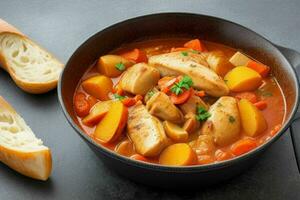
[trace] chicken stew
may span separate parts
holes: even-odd
[[[267,141],[279,131],[284,120],[285,114],[285,99],[280,87],[272,73],[272,66],[267,66],[242,52],[224,45],[197,39],[175,38],[148,40],[124,45],[106,55],[101,56],[89,69],[83,76],[74,95],[74,109],[79,123],[84,132],[100,144],[124,156],[141,161],[173,166],[204,165],[234,158],[250,151]]]

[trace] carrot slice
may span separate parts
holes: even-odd
[[[240,100],[241,99],[246,99],[252,103],[254,103],[258,102],[258,98],[256,94],[252,92],[242,92],[237,94],[234,96]]]
[[[137,101],[133,98],[126,98],[122,100],[122,103],[127,107],[133,106],[136,102]]]
[[[148,161],[147,158],[146,158],[143,156],[139,154],[135,154],[130,157],[131,158],[135,160],[146,162]]]
[[[141,95],[136,95],[134,98],[136,102],[141,101],[143,100],[143,96]]]
[[[92,96],[88,96],[87,101],[88,101],[91,108],[99,101],[94,97]]]
[[[257,147],[257,143],[253,140],[248,138],[246,139],[242,139],[238,141],[231,146],[231,150],[234,155],[238,156],[248,152]]]
[[[184,46],[184,47],[199,51],[202,51],[200,52],[206,51],[206,49],[202,42],[198,39],[193,39],[195,40],[191,40],[185,43]]]
[[[262,100],[253,104],[260,110],[264,110],[267,106],[267,102],[264,100]]]
[[[191,50],[189,48],[181,47],[176,47],[178,48],[172,47],[174,48],[171,48],[170,52],[174,52],[183,51]]]
[[[79,92],[75,95],[74,100],[74,107],[76,114],[80,117],[84,117],[88,115],[90,110],[90,105],[88,101],[86,99],[86,95],[84,93],[80,92]]]
[[[182,93],[178,95],[177,95],[173,93],[172,93],[170,97],[172,102],[175,104],[181,104],[187,101],[191,95],[192,93],[192,88],[188,89],[190,90],[186,90]]]
[[[254,60],[250,60],[247,64],[247,68],[248,67],[258,72],[262,77],[266,77],[268,74],[270,70],[270,67],[267,66],[261,63],[253,61]]]
[[[137,63],[143,62],[147,62],[148,60],[148,58],[145,52],[139,49],[136,48],[131,51],[121,54],[122,57],[129,60],[133,61]]]

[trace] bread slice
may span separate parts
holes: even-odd
[[[7,71],[18,86],[25,91],[31,93],[36,94],[48,92],[56,87],[58,79],[64,65],[61,63],[49,53],[27,37],[14,27],[4,21],[0,19],[0,63],[1,67]]]
[[[16,171],[24,175],[35,179],[42,180],[47,180],[51,173],[52,166],[52,162],[51,153],[49,148],[43,145],[43,143],[40,139],[36,138],[33,132],[20,115],[17,114],[13,107],[11,107],[0,95],[0,161]]]

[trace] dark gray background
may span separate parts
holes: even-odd
[[[58,104],[56,91],[43,95],[29,95],[18,89],[5,72],[0,69],[0,95],[4,96],[22,115],[38,136],[52,149],[53,157],[53,172],[51,178],[46,182],[35,181],[17,174],[2,164],[0,164],[0,200],[14,199],[138,199],[223,199],[300,199],[300,179],[297,170],[290,137],[289,131],[271,147],[254,167],[238,177],[225,183],[208,188],[200,188],[196,191],[181,191],[179,187],[176,192],[160,190],[137,184],[117,175],[105,166],[87,146],[75,133],[66,121]],[[74,50],[87,38],[105,27],[128,18],[151,13],[176,11],[201,13],[220,17],[237,22],[258,32],[275,43],[292,48],[300,51],[300,0],[254,0],[250,1],[232,0],[217,0],[197,1],[183,0],[175,1],[159,0],[147,1],[138,0],[130,1],[117,0],[103,1],[69,1],[53,0],[49,1],[31,0],[0,0],[0,17],[13,24],[36,41],[53,53],[65,63]]]

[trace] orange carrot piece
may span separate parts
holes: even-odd
[[[261,63],[251,60],[247,63],[247,67],[248,67],[258,72],[262,77],[266,77],[268,74],[270,70],[270,67],[267,66]]]
[[[122,103],[127,107],[133,106],[136,102],[134,98],[126,98],[122,100]]]
[[[272,137],[273,136],[277,134],[276,133],[280,130],[282,125],[280,124],[279,124],[275,126],[274,127],[271,131],[270,133]]]
[[[199,97],[203,97],[207,95],[206,94],[205,91],[201,90],[202,91],[195,91],[194,94]]]
[[[242,139],[233,144],[231,147],[232,154],[236,155],[237,156],[241,155],[248,152],[257,147],[257,143],[252,139],[246,138],[248,139]]]
[[[241,99],[246,99],[252,103],[254,103],[258,102],[258,98],[256,94],[252,92],[242,92],[237,94],[234,96],[240,100]]]
[[[146,158],[143,156],[139,154],[135,154],[130,157],[131,158],[135,160],[146,162],[148,161],[147,158]]]
[[[182,51],[186,51],[191,50],[189,48],[181,47],[176,47],[178,48],[172,47],[174,48],[171,48],[170,52],[175,52]]]
[[[90,95],[89,97],[88,95],[87,101],[88,101],[91,108],[99,101],[94,97]]]
[[[148,60],[148,58],[145,52],[139,49],[136,48],[131,51],[121,54],[122,57],[129,60],[133,61],[137,63],[143,62],[147,62]]]
[[[191,95],[193,91],[192,92],[192,88],[191,88],[188,90],[183,91],[183,93],[182,93],[178,95],[177,95],[173,93],[172,93],[170,97],[171,101],[175,104],[181,104],[187,101]]]
[[[202,42],[198,39],[193,39],[195,40],[191,40],[185,43],[184,46],[184,47],[199,51],[202,51],[200,52],[206,51],[206,49]]]
[[[79,92],[75,95],[74,100],[74,107],[76,114],[80,117],[84,117],[88,115],[90,110],[90,105],[88,101],[86,99],[86,95],[84,93],[80,92]]]
[[[260,100],[262,101],[259,101],[253,104],[260,110],[265,110],[263,109],[267,108],[267,102],[264,100]]]

